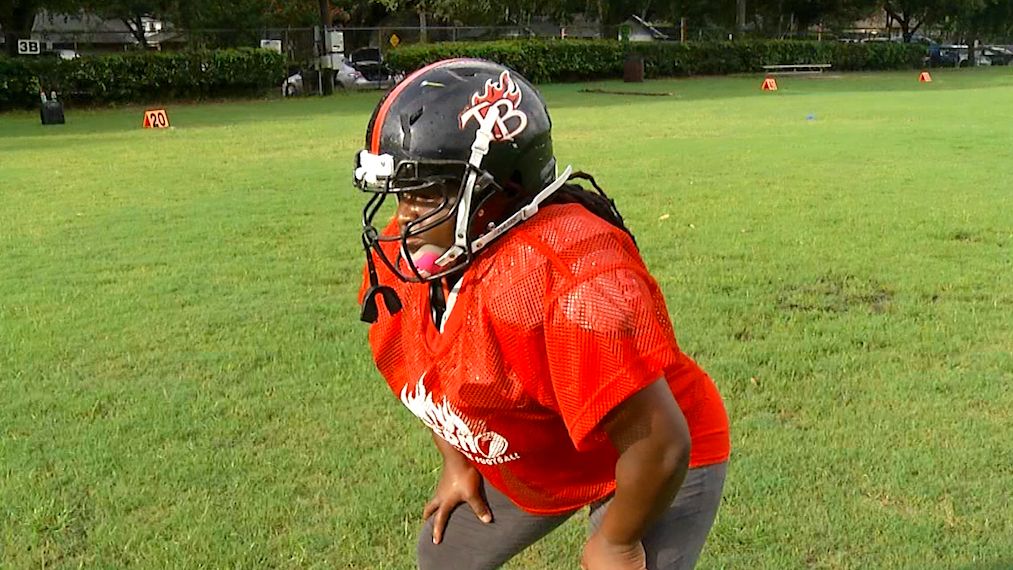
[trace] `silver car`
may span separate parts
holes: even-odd
[[[342,58],[334,64],[335,78],[335,88],[354,89],[387,89],[396,84],[401,78],[400,74],[394,75],[382,70],[379,64],[375,64],[375,69],[370,67],[372,63],[352,64]]]
[[[404,73],[390,73],[380,61],[369,58],[370,50],[377,51],[373,47],[354,51],[350,60],[339,54],[321,57],[319,62],[313,69],[291,74],[281,85],[282,95],[288,97],[300,95],[306,92],[315,92],[319,89],[318,85],[319,77],[317,67],[325,67],[333,70],[334,84],[335,89],[344,90],[388,89],[403,79]]]

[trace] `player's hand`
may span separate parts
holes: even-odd
[[[434,544],[438,544],[442,541],[445,528],[450,515],[454,508],[461,503],[467,503],[476,516],[484,523],[492,523],[492,514],[480,490],[482,478],[478,470],[469,464],[445,463],[442,470],[440,479],[433,497],[424,507],[423,518],[427,520],[431,516],[435,516],[433,527],[433,534]]]
[[[642,544],[638,541],[631,544],[619,544],[610,542],[600,533],[595,533],[588,541],[583,550],[581,562],[581,570],[646,570],[646,556]]]

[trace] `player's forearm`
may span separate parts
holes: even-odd
[[[660,378],[619,405],[606,419],[604,428],[620,455],[616,465],[616,491],[599,528],[602,537],[613,544],[630,544],[640,540],[648,527],[668,508],[682,484],[688,468],[691,440],[686,420],[676,402],[665,378]]]
[[[689,446],[677,441],[652,437],[638,441],[623,452],[616,465],[616,491],[598,531],[611,542],[618,544],[632,543],[640,540],[650,525],[668,508],[682,484],[688,468]]]

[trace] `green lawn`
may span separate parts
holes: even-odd
[[[352,159],[379,93],[359,93],[319,99],[167,106],[174,130],[142,131],[142,107],[68,112],[67,126],[42,128],[30,113],[0,115],[0,568],[411,568],[420,512],[438,473],[439,462],[424,429],[390,393],[371,365],[355,301],[363,259],[357,236],[361,199],[350,184]],[[873,568],[1001,570],[1013,565],[1013,70],[935,71],[933,84],[918,84],[916,72],[779,79],[778,93],[760,92],[760,76],[546,87],[560,160],[593,173],[616,198],[665,291],[682,346],[712,374],[726,398],[733,426],[733,456],[722,510],[699,567],[706,569]],[[576,568],[584,521],[575,519],[509,565],[513,569]],[[670,92],[665,98],[581,93],[583,87]]]

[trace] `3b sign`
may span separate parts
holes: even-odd
[[[149,110],[144,112],[143,128],[167,128],[170,126],[168,117],[166,111],[163,109],[158,109],[156,110]]]
[[[34,40],[18,40],[17,45],[17,51],[19,55],[41,55],[41,42]]]

